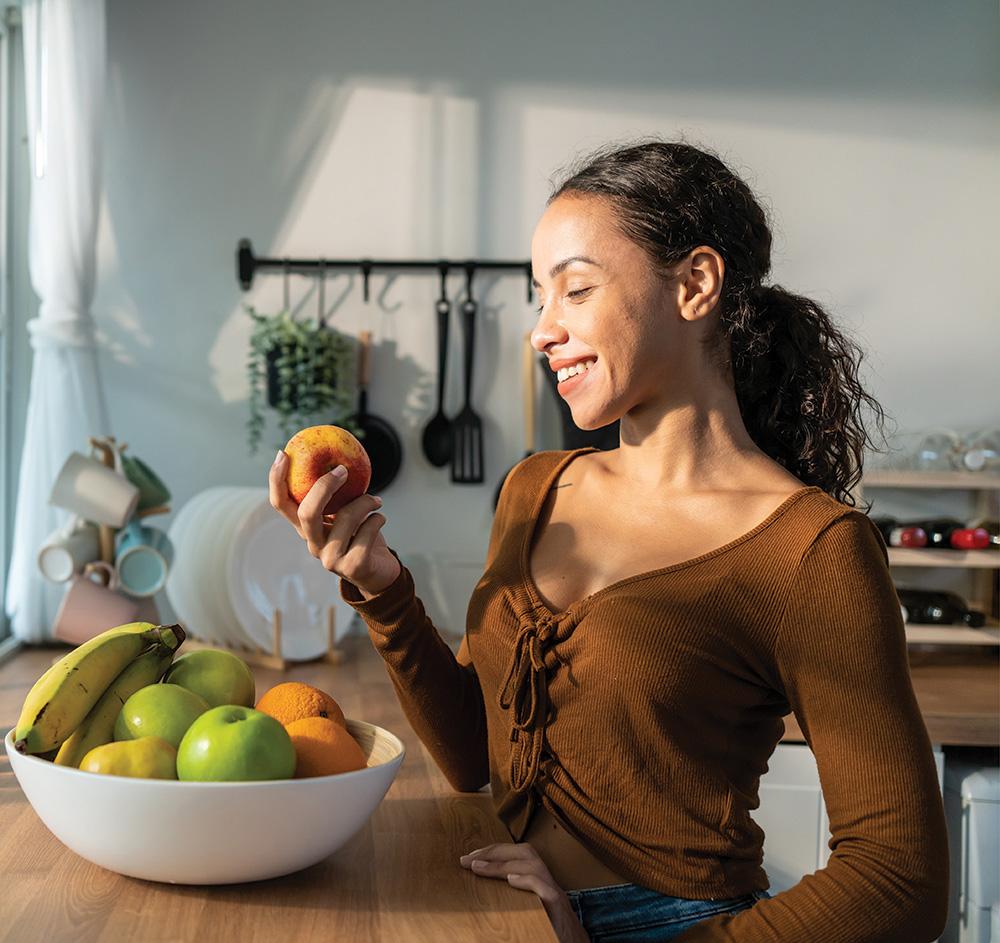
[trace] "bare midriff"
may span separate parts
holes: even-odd
[[[571,834],[544,807],[540,806],[535,812],[523,840],[532,846],[545,863],[555,882],[565,891],[629,883],[627,879],[620,876],[604,864],[587,848]]]

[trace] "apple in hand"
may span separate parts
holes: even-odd
[[[366,493],[371,479],[371,466],[369,456],[359,440],[347,430],[333,425],[317,425],[300,430],[289,440],[284,449],[289,458],[286,477],[289,495],[300,504],[317,480],[340,464],[347,468],[347,478],[329,500],[322,513],[332,515],[345,505]]]
[[[295,773],[296,751],[290,736],[278,720],[256,709],[238,705],[221,705],[205,712],[191,724],[179,745],[176,760],[178,779],[184,781],[237,781],[291,779]]]

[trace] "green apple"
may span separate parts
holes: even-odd
[[[116,720],[113,733],[115,741],[123,741],[148,736],[162,737],[176,749],[187,730],[195,720],[209,709],[209,704],[201,696],[177,684],[156,683],[147,685],[135,692],[124,702]]]
[[[190,781],[234,781],[288,779],[293,777],[296,763],[296,750],[287,731],[275,718],[253,708],[239,705],[221,705],[207,711],[195,720],[185,734],[178,749],[177,763],[178,779]]]
[[[207,649],[188,652],[174,659],[163,678],[165,682],[181,685],[204,698],[212,708],[226,704],[252,707],[255,703],[255,682],[253,673],[247,663],[232,653]]]

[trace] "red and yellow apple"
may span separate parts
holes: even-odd
[[[366,493],[371,480],[371,464],[367,453],[359,440],[347,430],[333,425],[317,425],[300,430],[289,440],[284,449],[289,458],[286,478],[289,494],[296,503],[300,503],[318,479],[341,464],[347,469],[347,478],[329,500],[323,513],[331,515],[350,502]]]

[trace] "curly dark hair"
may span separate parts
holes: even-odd
[[[622,232],[646,252],[661,277],[700,245],[712,246],[726,262],[715,330],[706,335],[706,352],[716,366],[733,382],[744,424],[758,448],[808,485],[816,485],[844,504],[855,505],[851,490],[861,478],[865,443],[874,445],[860,416],[863,404],[871,408],[881,431],[886,417],[880,405],[858,382],[858,367],[865,353],[839,330],[819,303],[778,286],[761,284],[771,268],[772,235],[765,212],[745,183],[715,154],[682,141],[647,138],[624,145],[606,144],[579,160],[552,192],[546,205],[564,194],[591,194],[609,198]]]

